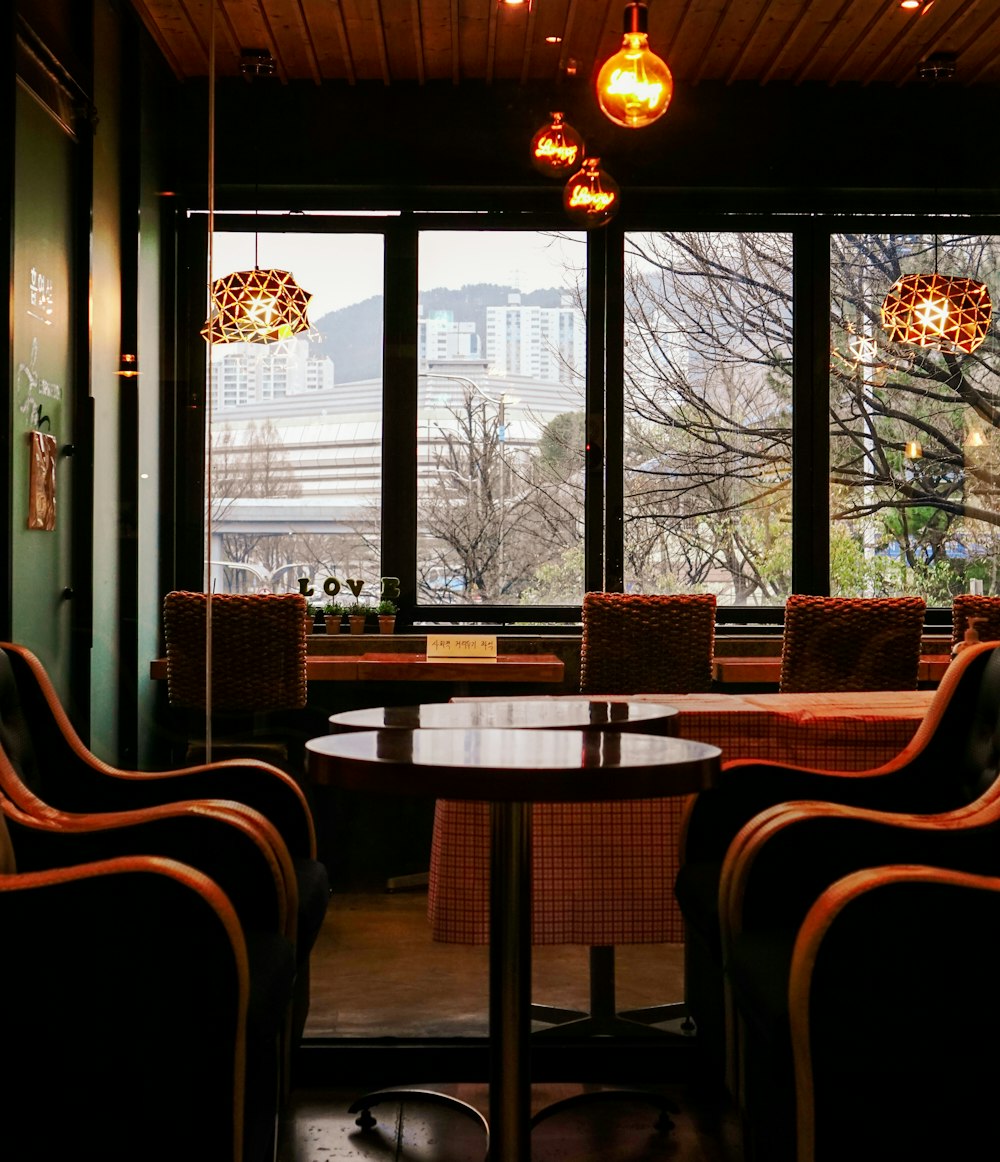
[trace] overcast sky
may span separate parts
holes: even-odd
[[[583,267],[585,257],[583,233],[559,235],[524,232],[429,232],[421,233],[420,289],[455,288],[474,283],[493,283],[518,286],[525,291],[571,284],[572,278],[563,271]],[[314,296],[310,313],[316,317],[382,293],[382,240],[380,235],[310,234],[261,234],[258,243],[258,265],[289,270],[299,285]],[[213,265],[216,277],[237,270],[254,268],[254,235],[219,232],[215,236]]]

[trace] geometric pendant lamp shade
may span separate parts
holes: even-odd
[[[970,353],[976,350],[985,339],[991,319],[992,305],[987,285],[969,278],[934,274],[914,274],[902,276],[891,287],[881,306],[882,325],[891,340],[954,354]]]
[[[213,284],[210,316],[200,334],[211,343],[272,343],[312,330],[307,315],[308,304],[312,296],[297,285],[292,275],[288,271],[256,268],[251,271],[238,271],[217,279]]]

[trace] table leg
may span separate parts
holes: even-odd
[[[490,1029],[490,1162],[527,1162],[530,1158],[530,1048],[531,934],[531,803],[505,802],[491,804],[490,926],[489,961]]]

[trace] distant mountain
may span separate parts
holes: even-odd
[[[378,295],[325,315],[313,322],[322,337],[322,342],[315,347],[316,352],[333,358],[335,383],[346,383],[377,377],[382,373],[383,296]]]
[[[334,360],[336,383],[346,383],[380,376],[382,364],[383,296],[375,296],[328,314],[313,322],[322,336],[322,345],[316,349]],[[509,295],[518,293],[515,287],[490,284],[469,284],[460,289],[436,288],[420,294],[419,304],[426,316],[436,311],[450,311],[457,322],[474,322],[485,355],[486,307],[507,305]],[[562,291],[556,287],[521,293],[521,304],[554,308],[560,304]]]

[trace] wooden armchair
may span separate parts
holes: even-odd
[[[919,598],[838,598],[791,594],[786,600],[779,689],[783,692],[894,690],[916,689],[926,602]]]

